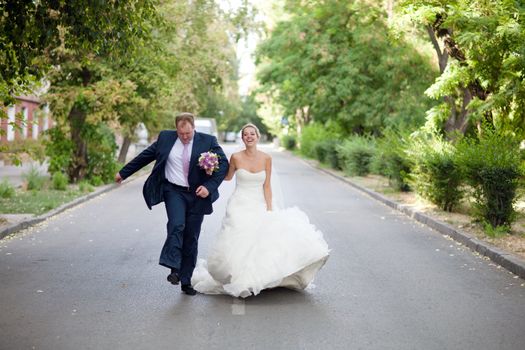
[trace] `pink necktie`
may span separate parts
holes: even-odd
[[[189,170],[189,154],[188,150],[189,144],[183,144],[182,160],[183,172],[186,179],[188,178]]]

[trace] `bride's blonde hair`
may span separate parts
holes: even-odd
[[[243,134],[245,129],[249,127],[254,128],[255,131],[258,138],[260,138],[260,132],[257,126],[252,123],[247,123],[249,124],[245,124],[241,129],[241,138]]]

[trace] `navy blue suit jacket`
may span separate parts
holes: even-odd
[[[218,143],[216,137],[203,133],[195,132],[192,149],[188,179],[191,191],[195,191],[201,184],[209,190],[209,196],[205,198],[198,197],[195,205],[190,209],[192,213],[201,214],[211,214],[213,210],[212,203],[219,198],[218,188],[220,184],[224,179],[228,170],[228,161],[222,149]],[[165,184],[165,168],[169,154],[174,144],[178,137],[176,131],[172,130],[165,130],[160,132],[157,140],[122,168],[119,172],[122,178],[125,179],[143,167],[155,160],[156,162],[152,171],[145,183],[143,187],[143,192],[144,198],[149,209],[153,206],[164,201],[163,192],[163,187]],[[209,151],[216,153],[219,157],[220,169],[211,175],[207,175],[205,171],[198,166],[198,159],[201,153]]]

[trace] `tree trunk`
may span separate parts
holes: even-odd
[[[393,18],[393,16],[394,2],[396,1],[392,0],[385,0],[385,9],[387,13],[388,19],[390,22]]]
[[[468,126],[469,120],[468,116],[469,112],[467,108],[468,104],[472,101],[472,95],[468,89],[464,87],[462,95],[463,99],[462,104],[459,110],[456,104],[456,99],[447,96],[445,99],[451,106],[451,115],[445,124],[444,130],[449,139],[455,139],[455,133],[458,132],[461,134],[465,133]]]
[[[304,108],[300,108],[296,110],[296,114],[297,130],[297,134],[300,136],[302,132],[303,127],[307,124]]]
[[[489,93],[483,89],[477,81],[466,86],[462,87],[459,96],[445,96],[444,100],[450,107],[451,113],[444,126],[444,130],[448,138],[452,140],[455,139],[456,133],[465,134],[469,123],[469,116],[470,112],[467,107],[475,96],[485,101]],[[437,55],[440,72],[442,75],[446,68],[449,56],[454,58],[462,64],[465,64],[466,59],[464,54],[456,43],[452,37],[452,32],[450,29],[441,27],[444,20],[441,16],[437,16],[436,21],[433,25],[428,25],[426,29]],[[441,47],[437,37],[443,39],[443,50]],[[462,100],[461,107],[456,104],[458,99]]]
[[[486,100],[490,92],[484,89],[478,81],[474,81],[462,87],[459,96],[445,96],[444,100],[450,107],[451,113],[444,126],[444,130],[449,139],[454,139],[457,132],[461,134],[465,133],[469,124],[469,115],[468,104],[476,97],[482,100]],[[445,19],[443,16],[438,15],[435,22],[431,25],[426,26],[427,32],[437,54],[439,63],[440,73],[443,73],[448,63],[449,56],[455,59],[462,65],[466,65],[466,58],[464,53],[452,37],[452,32],[450,29],[441,27]],[[443,50],[439,44],[438,38],[443,39]],[[463,100],[460,107],[456,102],[458,99]]]
[[[83,139],[82,134],[86,118],[86,112],[74,105],[69,114],[68,118],[70,129],[71,139],[74,146],[74,153],[68,171],[69,178],[75,183],[85,178],[88,166],[87,147],[87,142]]]
[[[444,50],[442,50],[440,46],[433,27],[429,25],[426,28],[429,35],[431,41],[438,57],[438,63],[440,71],[440,73],[443,73],[448,63],[448,52]]]
[[[130,136],[126,135],[123,140],[122,147],[121,147],[118,159],[118,162],[122,163],[126,163],[126,158],[129,148],[130,145],[132,141],[132,139]]]
[[[86,177],[88,169],[88,158],[87,141],[83,139],[83,129],[84,131],[87,115],[87,111],[83,108],[75,103],[69,113],[68,118],[70,129],[71,140],[74,146],[74,153],[68,171],[69,178],[74,183],[84,179]],[[80,76],[82,79],[82,84],[84,87],[90,85],[92,78],[92,72],[86,67],[81,67]]]

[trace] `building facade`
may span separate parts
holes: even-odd
[[[53,126],[53,122],[51,118],[48,105],[42,105],[38,98],[31,96],[18,96],[16,105],[10,106],[6,108],[7,118],[2,118],[0,127],[3,131],[0,135],[0,142],[11,142],[16,140],[29,139],[37,140],[41,133]],[[16,117],[20,112],[21,118]],[[19,127],[14,127],[13,123]]]

